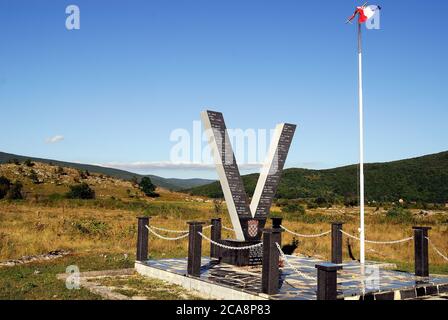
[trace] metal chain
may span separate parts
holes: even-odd
[[[264,244],[262,243],[261,243],[249,246],[239,247],[233,247],[222,244],[212,240],[200,232],[197,233],[202,237],[202,238],[215,245],[219,247],[231,250],[247,250],[253,248],[261,247]]]
[[[227,227],[222,225],[222,227],[221,225],[222,229],[230,231],[233,231],[231,232],[236,231],[234,229],[230,228]]]
[[[174,241],[179,240],[185,238],[189,236],[189,233],[186,234],[175,238],[166,237],[161,235],[157,233],[151,228],[147,225],[145,226],[149,231],[149,232],[153,234],[155,236],[161,239],[170,241]]]
[[[448,257],[447,257],[439,251],[428,237],[425,238],[429,241],[428,242],[431,246],[436,252],[437,253],[444,259],[447,261],[448,261]]]
[[[276,241],[276,246],[282,258],[290,269],[291,269],[302,277],[309,280],[316,280],[316,278],[311,276],[309,276],[304,273],[300,271],[289,262],[288,259],[282,250],[279,244]]]
[[[379,244],[396,244],[405,242],[409,241],[413,239],[413,237],[409,237],[404,239],[389,241],[381,241],[365,240],[366,243]],[[351,238],[355,239],[359,241],[361,240],[360,238],[350,234],[342,230],[340,230],[343,234]]]
[[[287,232],[296,236],[306,238],[315,238],[327,235],[327,234],[331,233],[331,230],[329,231],[324,232],[319,234],[311,235],[300,234],[292,231],[288,229],[282,225],[280,227],[286,231]]]

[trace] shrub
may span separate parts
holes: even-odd
[[[66,174],[63,167],[59,166],[58,166],[56,170],[56,174],[60,175],[64,175]]]
[[[305,214],[305,209],[302,205],[295,203],[291,203],[281,208],[282,212],[289,213],[294,213]]]
[[[23,163],[28,167],[32,167],[36,165],[29,159],[28,159]]]
[[[7,194],[10,188],[11,184],[10,180],[7,178],[3,176],[1,176],[0,179],[0,199],[3,199]]]
[[[39,184],[40,182],[40,181],[36,172],[32,169],[30,173],[29,177],[34,184]]]
[[[318,205],[314,202],[307,202],[307,208],[310,209],[314,209],[318,208]]]
[[[70,187],[70,191],[66,194],[67,198],[72,199],[94,199],[95,197],[95,191],[92,189],[90,187],[87,183],[83,183],[71,186]]]
[[[65,196],[62,194],[57,193],[53,193],[49,195],[48,198],[49,201],[59,201],[65,199]]]
[[[390,219],[397,220],[401,222],[411,222],[413,221],[413,217],[412,213],[408,210],[402,207],[402,206],[397,205],[392,207],[386,212],[386,217]]]
[[[8,160],[8,163],[11,164],[20,165],[20,161],[17,159],[16,158]]]
[[[103,236],[107,235],[109,228],[109,226],[104,222],[97,220],[93,218],[94,219],[87,219],[73,222],[73,226],[76,231],[82,234],[88,235],[99,236]]]
[[[19,181],[17,181],[11,185],[7,194],[7,199],[14,200],[19,200],[23,199],[23,195],[22,191],[23,187],[22,183]]]

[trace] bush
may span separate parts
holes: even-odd
[[[32,169],[30,173],[29,177],[34,184],[39,184],[40,182],[40,181],[36,172]]]
[[[36,165],[29,159],[28,159],[23,163],[28,167],[32,167]]]
[[[72,199],[94,199],[95,197],[95,191],[92,189],[90,187],[87,183],[81,183],[81,184],[70,186],[70,191],[66,194],[67,198]]]
[[[143,177],[139,184],[139,186],[142,191],[146,196],[151,197],[157,197],[160,195],[156,193],[155,194],[156,187],[152,182],[150,178],[148,177]]]
[[[413,217],[412,213],[408,210],[402,207],[402,206],[397,205],[392,207],[386,212],[386,217],[390,219],[397,220],[401,222],[411,222],[413,221]]]
[[[110,228],[109,227],[106,223],[93,218],[91,219],[87,219],[73,222],[73,226],[76,231],[82,234],[88,235],[99,236],[105,236],[107,235]]]
[[[281,212],[290,213],[294,213],[305,214],[305,209],[302,205],[294,203],[289,203],[291,204],[288,204],[281,209],[283,211]]]
[[[20,165],[20,161],[16,158],[12,159],[8,160],[8,162],[6,163],[11,164]]]
[[[10,188],[11,184],[10,180],[7,178],[3,176],[1,176],[0,179],[0,199],[3,199],[7,194]]]
[[[314,209],[318,208],[318,205],[314,202],[307,202],[307,208],[310,209]]]
[[[22,183],[19,181],[17,181],[11,185],[7,194],[7,199],[14,200],[19,200],[23,199],[23,195],[22,191],[23,187]]]

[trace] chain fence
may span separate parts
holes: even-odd
[[[448,257],[443,254],[439,249],[437,249],[430,239],[427,237],[425,238],[429,241],[428,242],[437,254],[441,256],[444,260],[448,261]]]
[[[331,233],[331,231],[332,230],[317,234],[300,234],[292,231],[288,229],[282,225],[280,227],[286,231],[287,232],[298,237],[309,238],[315,238],[324,236]]]
[[[228,246],[215,241],[209,238],[200,232],[197,233],[205,240],[215,245],[216,246],[226,249],[233,250],[246,250],[254,248],[260,247],[264,244],[261,242],[261,243],[249,246],[237,247]]]
[[[149,230],[150,233],[159,238],[165,240],[170,241],[174,241],[183,239],[189,236],[189,233],[187,233],[181,236],[172,238],[173,237],[166,237],[161,235],[156,232],[150,227],[148,225],[144,226]]]
[[[409,241],[413,239],[413,237],[409,237],[407,238],[402,239],[398,240],[386,241],[381,241],[365,240],[366,243],[377,244],[394,244],[403,243]],[[361,241],[361,239],[342,230],[340,230],[343,234],[351,238],[356,240]]]
[[[160,231],[170,233],[180,233],[184,234],[189,232],[189,230],[175,230],[167,229],[160,227],[158,227],[151,225],[150,228]],[[212,225],[208,225],[210,226],[203,227],[203,230],[206,230],[212,227]]]
[[[282,250],[280,245],[276,242],[275,244],[284,262],[285,262],[289,269],[291,269],[295,272],[300,276],[306,279],[316,281],[316,278],[308,275],[304,273],[299,270],[294,266],[290,263],[287,257]]]
[[[182,233],[184,234],[190,232],[187,230],[172,230],[159,227],[158,227],[151,225],[150,228],[152,228],[152,229],[161,231],[171,233]]]

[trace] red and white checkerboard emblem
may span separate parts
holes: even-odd
[[[248,223],[248,235],[253,238],[257,236],[258,234],[259,225],[259,221],[257,220],[249,220]]]

